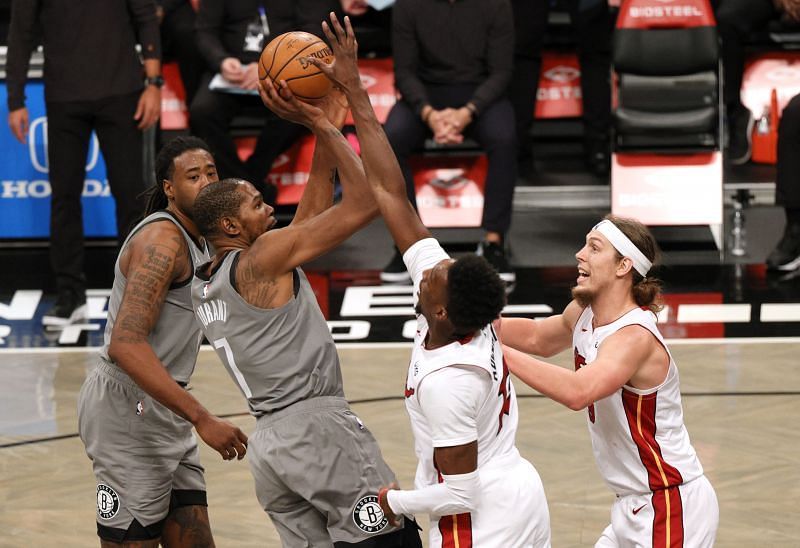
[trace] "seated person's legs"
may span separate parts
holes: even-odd
[[[166,13],[161,25],[162,42],[165,58],[174,58],[178,64],[182,81],[186,94],[186,104],[191,105],[195,94],[200,84],[204,69],[204,63],[195,42],[195,24],[196,14],[188,0],[175,9]]]
[[[208,90],[208,84],[212,75],[206,73],[190,107],[190,124],[192,133],[205,140],[213,151],[220,178],[239,178],[247,180],[249,176],[243,162],[239,158],[236,147],[229,130],[230,123],[234,116],[240,111],[242,101],[249,98],[226,93]]]
[[[800,268],[800,95],[793,98],[783,111],[779,127],[776,186],[776,203],[783,206],[786,214],[786,225],[782,238],[767,259],[767,264],[770,269],[785,271],[792,271]]]
[[[571,14],[575,36],[578,45],[581,74],[581,86],[583,101],[584,140],[585,165],[597,176],[606,176],[610,169],[610,137],[608,132],[611,125],[611,88],[610,79],[611,57],[611,40],[614,21],[609,11],[607,1],[590,4],[573,0],[571,7]]]
[[[489,163],[484,194],[484,208],[482,226],[486,232],[485,241],[480,244],[478,252],[483,255],[498,271],[505,282],[514,282],[515,276],[506,257],[504,246],[504,237],[510,227],[514,192],[517,174],[516,153],[517,147],[514,126],[514,112],[509,100],[504,98],[488,106],[467,129],[467,136],[475,138],[487,153]]]
[[[770,19],[778,15],[771,0],[720,0],[716,14],[718,31],[722,45],[721,54],[724,70],[723,92],[729,133],[728,156],[732,164],[742,164],[749,160],[751,152],[750,134],[753,124],[753,117],[749,110],[742,105],[740,95],[745,59],[745,43],[750,33],[766,25]]]

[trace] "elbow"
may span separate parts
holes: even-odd
[[[112,338],[108,348],[108,356],[111,362],[118,365],[125,361],[125,353],[124,344],[113,338]]]
[[[126,365],[129,361],[128,358],[134,354],[127,343],[120,341],[112,336],[108,349],[108,356],[110,361],[124,370],[126,370]]]
[[[592,405],[594,402],[590,395],[581,391],[577,391],[569,396],[563,403],[565,405],[570,409],[574,411],[580,411]]]

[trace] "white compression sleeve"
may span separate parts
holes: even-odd
[[[415,490],[390,490],[387,494],[387,501],[393,512],[398,515],[413,515],[419,513],[424,513],[436,515],[448,515],[472,512],[476,508],[480,492],[480,481],[478,469],[465,474],[451,475],[442,475],[444,482]]]

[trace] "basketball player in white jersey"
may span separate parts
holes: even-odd
[[[378,138],[361,142],[364,169],[378,205],[414,281],[418,326],[405,388],[406,405],[415,439],[415,450],[419,460],[414,490],[399,490],[393,485],[380,491],[378,499],[385,514],[393,520],[400,515],[429,514],[431,519],[430,547],[456,546],[490,548],[541,547],[550,545],[549,516],[542,483],[534,467],[518,453],[515,442],[518,417],[517,400],[493,325],[505,303],[505,286],[498,274],[483,258],[472,255],[453,261],[432,237],[408,201],[401,171],[380,125],[363,114],[371,111],[365,88],[347,84],[358,80],[353,31],[346,17],[344,29],[332,15],[333,33],[328,25],[322,25],[337,58],[331,66],[315,63],[331,80],[344,89],[352,108],[359,134],[373,132]]]
[[[644,225],[632,219],[608,216],[588,233],[584,247],[577,253],[578,277],[572,292],[573,300],[561,314],[538,320],[503,318],[501,326],[504,349],[511,371],[531,387],[574,410],[587,409],[589,430],[598,469],[617,497],[611,511],[611,522],[596,543],[597,547],[645,546],[660,547],[712,547],[718,524],[718,503],[684,426],[677,367],[655,323],[661,283],[648,274],[659,253],[654,237]],[[551,356],[572,346],[574,353],[575,371],[549,364],[527,355]]]

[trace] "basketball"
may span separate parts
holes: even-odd
[[[323,61],[329,64],[333,61],[333,54],[329,46],[318,37],[312,34],[300,31],[292,31],[280,35],[270,41],[261,53],[258,65],[259,80],[270,78],[273,84],[278,87],[280,80],[285,80],[294,95],[298,98],[304,100],[312,100],[322,98],[330,91],[332,84],[328,78],[315,66],[306,59],[312,57]]]

